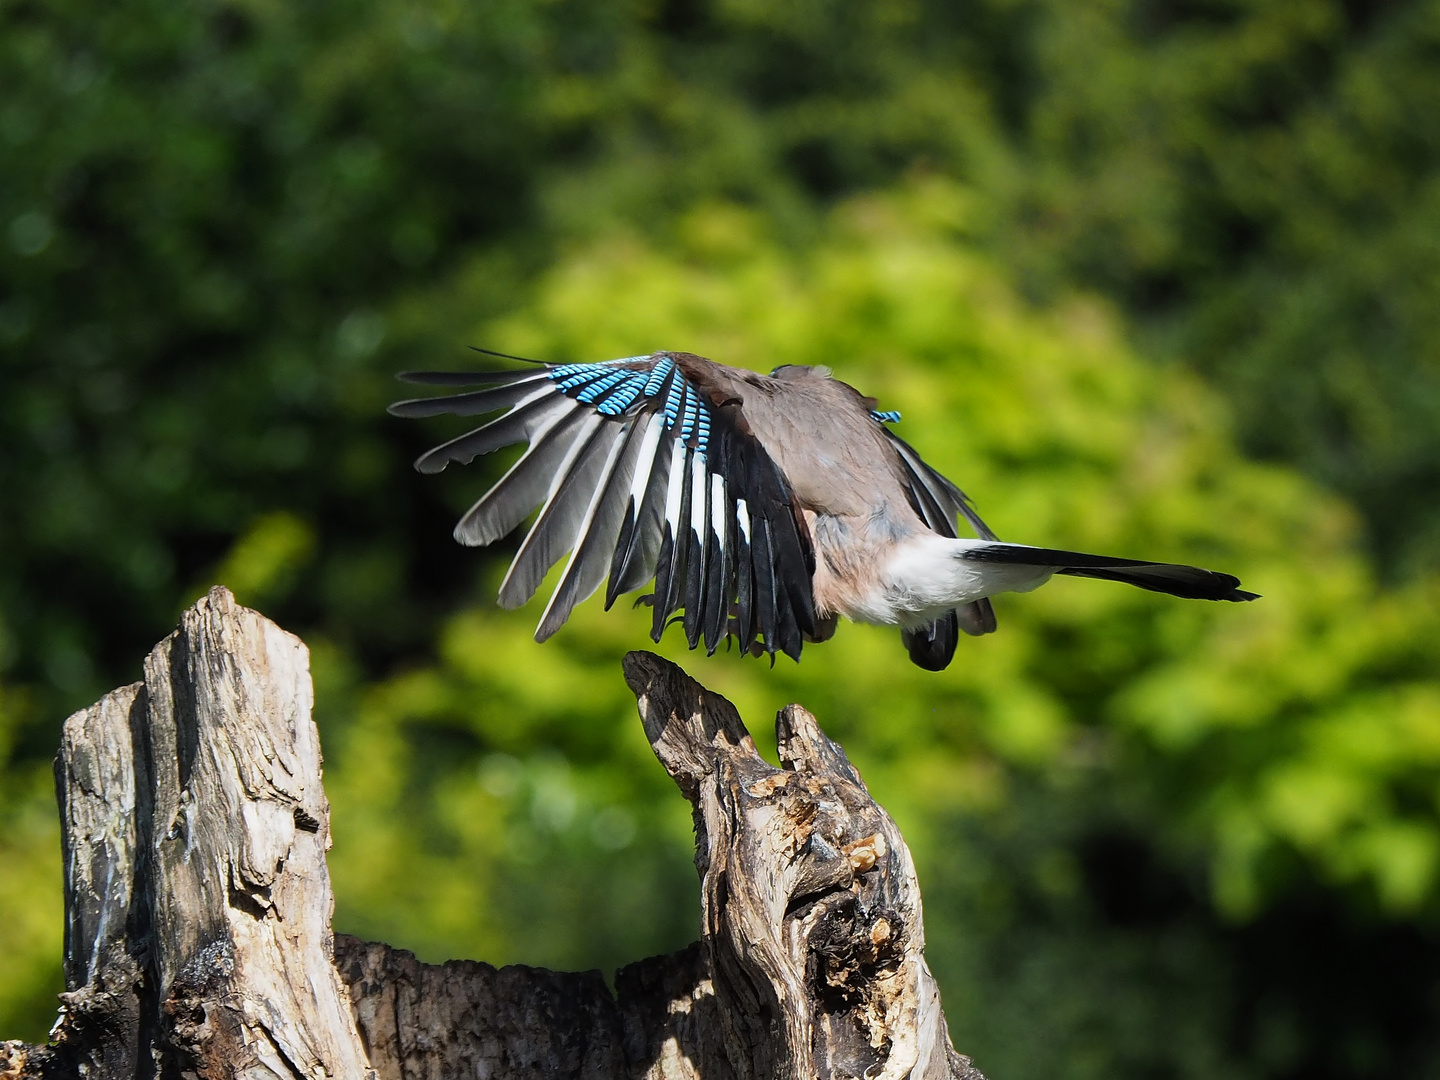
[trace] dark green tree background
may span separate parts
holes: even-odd
[[[217,579],[311,643],[336,821],[337,924],[425,954],[604,968],[688,941],[697,913],[685,814],[648,757],[617,672],[620,652],[647,644],[640,617],[586,608],[544,648],[528,640],[535,613],[501,614],[490,605],[502,555],[455,548],[449,526],[496,466],[422,480],[407,463],[443,430],[386,419],[395,370],[467,365],[470,342],[568,360],[686,347],[750,367],[823,362],[905,412],[905,434],[976,496],[1002,536],[1205,560],[1241,569],[1266,600],[1225,613],[1069,582],[1001,606],[1002,628],[937,677],[909,668],[892,636],[849,626],[796,669],[674,654],[758,721],[789,698],[803,699],[846,744],[917,850],[935,964],[960,1043],[993,1076],[1411,1077],[1440,1074],[1440,584],[1440,3],[1424,0],[1098,0],[362,3],[0,1],[0,957],[0,1035],[41,1038],[59,985],[58,848],[47,770],[63,716],[138,674],[139,659],[195,595]]]

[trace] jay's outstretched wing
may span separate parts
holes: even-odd
[[[520,442],[529,444],[519,459],[459,521],[454,535],[463,545],[484,546],[516,529],[537,507],[541,508],[500,586],[499,603],[510,609],[529,601],[550,569],[569,550],[571,557],[536,629],[542,642],[609,576],[606,604],[654,579],[652,638],[658,641],[671,616],[679,611],[690,648],[703,640],[709,653],[731,632],[747,651],[753,645],[799,658],[804,635],[814,633],[813,553],[806,526],[783,474],[751,432],[738,399],[726,393],[717,365],[686,353],[660,353],[605,362],[540,366],[524,371],[408,374],[403,380],[437,386],[476,386],[482,389],[396,403],[389,411],[398,416],[479,415],[505,410],[499,417],[426,453],[414,464],[426,473]]]

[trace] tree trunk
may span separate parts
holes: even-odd
[[[789,705],[776,719],[783,770],[761,760],[732,705],[654,654],[629,653],[623,667],[657,758],[693,805],[703,889],[702,939],[681,952],[640,961],[617,972],[613,996],[598,973],[564,973],[463,961],[431,966],[388,946],[331,935],[333,901],[325,859],[330,832],[304,645],[218,588],[184,614],[180,627],[147,657],[144,678],[68,719],[55,769],[64,832],[67,990],[50,1045],[0,1044],[0,1078],[356,1078],[539,1077],[729,1079],[823,1077],[983,1079],[951,1046],[934,981],[925,965],[919,890],[904,839],[845,757],[803,708]]]

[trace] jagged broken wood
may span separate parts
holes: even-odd
[[[444,1078],[457,1076],[615,1078],[915,1077],[919,1080],[980,1080],[970,1061],[952,1050],[934,981],[926,967],[919,890],[903,838],[840,750],[798,705],[777,718],[782,769],[762,761],[733,707],[657,656],[632,652],[623,665],[655,754],[694,807],[703,903],[702,940],[678,953],[646,959],[617,972],[613,995],[597,972],[565,973],[464,961],[428,966],[402,950],[330,934],[332,897],[325,860],[330,833],[305,648],[301,642],[215,588],[147,658],[144,681],[117,691],[67,721],[57,765],[65,854],[67,991],[50,1045],[0,1044],[0,1080],[24,1077]]]

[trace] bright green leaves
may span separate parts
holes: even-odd
[[[280,511],[261,516],[242,534],[222,561],[209,575],[210,579],[229,588],[243,605],[264,609],[268,603],[284,598],[293,589],[296,577],[314,557],[315,535],[305,522],[292,513]]]

